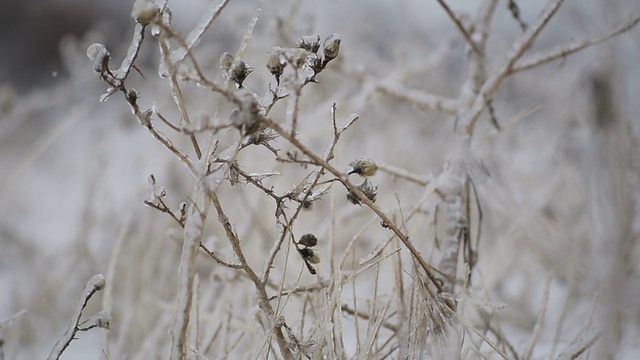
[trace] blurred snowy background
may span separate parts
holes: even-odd
[[[129,15],[132,1],[96,1],[62,0],[20,2],[3,0],[0,15],[0,254],[0,320],[26,309],[26,313],[0,329],[1,352],[6,360],[44,358],[67,325],[84,283],[95,273],[105,273],[113,255],[119,259],[113,295],[112,358],[151,358],[158,339],[169,341],[170,324],[157,315],[173,308],[180,245],[170,236],[175,227],[167,217],[143,205],[150,173],[170,189],[170,200],[176,203],[188,196],[192,179],[186,170],[138,124],[119,95],[102,104],[97,101],[104,89],[84,52],[90,43],[104,42],[118,61],[125,54],[134,24]],[[552,358],[599,319],[596,309],[611,296],[601,293],[601,281],[611,261],[619,262],[624,281],[613,296],[621,305],[618,359],[636,359],[640,354],[640,220],[638,216],[640,164],[638,141],[640,134],[640,30],[636,29],[561,60],[512,77],[503,85],[494,102],[496,117],[503,127],[497,134],[484,115],[474,141],[475,156],[483,161],[492,176],[478,183],[485,218],[475,285],[487,299],[507,306],[498,314],[513,344],[521,354],[530,342],[549,280],[547,311],[535,358]],[[318,85],[305,88],[300,136],[318,152],[326,146],[331,103],[336,102],[340,119],[356,112],[362,118],[339,145],[336,163],[346,166],[351,159],[363,156],[422,175],[440,173],[453,140],[453,117],[423,109],[377,89],[372,82],[388,82],[456,98],[467,69],[464,40],[435,1],[266,1],[243,59],[256,68],[246,84],[263,94],[269,73],[261,66],[264,52],[273,45],[289,45],[301,35],[339,33],[343,38],[339,63],[322,73]],[[568,0],[534,44],[534,49],[598,36],[640,9],[635,0]],[[233,1],[201,42],[197,54],[209,72],[215,73],[221,52],[235,52],[257,7],[258,1]],[[267,202],[230,188],[225,196],[239,231],[256,247],[256,258],[268,248],[260,234],[273,232],[273,210]],[[327,237],[330,202],[337,202],[343,244],[372,216],[364,209],[352,209],[335,188],[335,200],[326,200],[298,225]],[[172,104],[167,83],[157,77],[157,48],[148,41],[138,62],[146,78],[133,77],[143,103]],[[507,10],[507,2],[500,0],[490,36],[489,67],[499,66],[520,29]],[[382,208],[394,208],[397,197],[408,206],[423,192],[418,186],[381,173],[379,203]],[[79,334],[63,359],[101,358],[104,336],[101,329]],[[196,23],[209,2],[197,0],[185,2],[170,1],[176,29],[185,35]],[[594,148],[599,99],[604,99],[619,139]],[[375,226],[364,233],[356,258],[368,254],[386,235]],[[186,97],[194,112],[211,110],[210,95],[191,88]],[[250,290],[241,301],[228,294],[210,304],[211,311],[235,301],[236,307],[255,308]],[[609,237],[624,236],[624,258],[606,257]],[[518,1],[523,20],[530,22],[543,6],[543,2]],[[409,231],[430,240],[431,215],[427,215]],[[477,1],[453,0],[448,4],[459,13],[475,13]],[[530,106],[540,106],[533,114],[515,124],[506,124],[511,117]],[[242,158],[244,165],[260,171],[263,158]],[[211,262],[199,262],[199,271],[209,277],[213,270]],[[99,310],[99,300],[92,300],[86,314]],[[120,254],[112,255],[116,242],[122,241]],[[329,262],[323,260],[319,271],[327,271]],[[328,249],[320,247],[323,259],[329,258]],[[622,234],[611,234],[611,221]],[[230,358],[245,358],[237,349]],[[355,72],[375,81],[363,81]]]

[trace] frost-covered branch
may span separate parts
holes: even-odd
[[[80,320],[82,313],[91,297],[97,292],[103,289],[105,284],[104,276],[101,274],[96,274],[86,283],[81,296],[77,304],[68,328],[63,335],[57,342],[49,355],[48,360],[58,360],[62,354],[69,345],[71,341],[75,339],[77,331],[86,331],[96,327],[105,328],[109,328],[110,316],[107,312],[99,312],[81,324]]]
[[[591,46],[599,44],[634,28],[640,21],[640,14],[636,14],[632,18],[617,26],[601,36],[585,40],[576,40],[566,44],[558,45],[546,50],[542,50],[530,55],[524,57],[514,65],[510,72],[512,74],[528,70],[555,60],[564,58]]]

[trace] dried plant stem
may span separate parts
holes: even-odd
[[[90,318],[82,328],[80,326],[80,319],[85,308],[89,300],[95,293],[104,288],[105,282],[103,274],[96,274],[86,284],[72,316],[72,319],[67,329],[61,338],[56,343],[47,359],[50,360],[58,360],[75,336],[78,331],[85,331],[95,327],[108,327],[108,314],[100,312],[96,314],[101,316]]]
[[[237,238],[229,221],[216,194],[212,193],[210,197],[218,215],[219,220],[223,225],[226,234],[232,246],[234,253],[238,259],[239,263],[242,265],[242,269],[253,283],[256,289],[259,307],[268,317],[282,356],[286,359],[293,359],[292,355],[290,351],[283,333],[281,327],[277,326],[275,316],[275,312],[269,300],[266,290],[265,285],[254,271],[248,264],[241,247],[239,239]]]
[[[577,40],[567,44],[558,45],[549,49],[540,51],[536,53],[523,58],[514,65],[510,72],[512,74],[528,70],[555,60],[563,58],[589,47],[603,42],[632,29],[640,22],[640,14],[636,14],[625,22],[619,25],[614,27],[605,34],[598,37],[585,40]]]
[[[460,20],[453,12],[448,5],[444,0],[437,0],[437,1],[445,11],[449,17],[461,33],[469,46],[477,53],[481,53],[482,51],[473,40],[468,32],[463,25]]]
[[[172,336],[171,359],[176,360],[186,359],[187,355],[188,333],[193,295],[193,284],[195,272],[195,261],[199,246],[202,242],[204,223],[208,206],[207,198],[204,194],[203,183],[197,182],[192,195],[192,199],[199,202],[199,204],[192,203],[189,207],[183,233],[184,234],[181,258],[179,267],[178,282],[179,287],[178,294],[177,308]]]
[[[482,111],[511,71],[514,65],[529,48],[538,35],[555,14],[565,0],[550,0],[542,11],[531,25],[514,43],[505,61],[498,71],[489,77],[484,83],[475,99],[469,108],[464,110],[460,116],[460,121],[465,130],[466,136],[472,136],[475,125]]]

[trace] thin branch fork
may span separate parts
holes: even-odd
[[[62,354],[69,345],[71,341],[75,339],[75,336],[78,331],[86,331],[96,327],[109,328],[110,317],[108,313],[101,311],[92,316],[81,324],[80,320],[82,313],[91,297],[97,292],[103,289],[105,285],[105,280],[103,274],[96,274],[86,284],[74,312],[69,326],[63,335],[56,343],[47,359],[50,360],[58,360]]]
[[[634,28],[640,21],[640,14],[635,14],[633,17],[621,24],[612,28],[611,30],[601,36],[585,40],[577,40],[570,43],[555,46],[549,49],[541,51],[523,58],[515,64],[509,73],[509,75],[528,70],[535,67],[545,64],[557,59],[564,58],[568,56],[591,46],[599,44]]]
[[[461,123],[465,128],[465,132],[467,136],[472,136],[475,125],[480,115],[499,87],[511,71],[514,65],[529,48],[542,30],[555,14],[565,0],[550,0],[546,6],[529,28],[516,40],[508,54],[505,62],[502,66],[496,73],[486,80],[470,108],[461,114]]]
[[[216,194],[212,193],[210,197],[218,215],[218,219],[223,225],[225,232],[242,267],[242,269],[254,284],[258,298],[258,305],[263,312],[275,323],[275,312],[269,301],[265,286],[258,276],[248,264],[241,247],[240,242],[235,234],[229,221]],[[287,342],[282,331],[280,326],[273,326],[273,330],[282,355],[286,359],[292,358]]]

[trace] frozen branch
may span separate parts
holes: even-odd
[[[176,63],[182,62],[188,54],[201,40],[206,32],[213,24],[222,12],[229,2],[229,0],[222,0],[218,3],[211,2],[200,20],[196,26],[187,36],[185,41],[186,45],[175,51],[171,55],[171,60]]]
[[[91,297],[98,291],[102,290],[105,285],[104,275],[98,274],[92,277],[86,284],[73,314],[71,322],[66,331],[56,344],[49,355],[48,360],[58,360],[73,339],[78,331],[86,331],[96,327],[107,328],[109,325],[110,317],[108,313],[104,312],[100,312],[91,317],[80,325],[80,320],[82,313]]]
[[[402,100],[410,102],[424,109],[440,111],[450,114],[456,114],[459,110],[459,104],[457,100],[436,95],[431,94],[427,92],[419,90],[407,88],[398,84],[387,82],[375,82],[375,89]]]
[[[513,67],[509,73],[512,74],[530,69],[570,55],[589,47],[603,42],[632,29],[640,22],[640,14],[637,14],[629,20],[613,28],[608,32],[600,37],[584,40],[577,40],[567,44],[558,45],[549,49],[540,51],[535,54],[530,55],[517,62]]]
[[[463,36],[468,45],[477,53],[482,53],[481,49],[477,45],[473,40],[471,36],[459,19],[453,12],[448,5],[444,0],[437,0],[437,1],[445,11],[449,17]]]
[[[179,282],[178,299],[176,315],[172,336],[171,359],[176,360],[186,359],[188,339],[187,339],[193,295],[193,284],[195,273],[195,261],[199,246],[202,242],[204,223],[208,206],[207,198],[205,195],[204,184],[199,180],[195,186],[193,192],[192,197],[197,203],[193,203],[189,206],[188,213],[183,232],[184,236],[181,259],[179,269]]]
[[[542,30],[555,14],[565,0],[550,0],[542,11],[528,29],[514,43],[507,56],[506,60],[497,72],[487,79],[483,85],[470,108],[463,113],[460,120],[465,129],[466,135],[471,136],[476,123],[479,118],[482,111],[498,89],[504,80],[511,71],[514,65],[522,56],[526,52]]]

